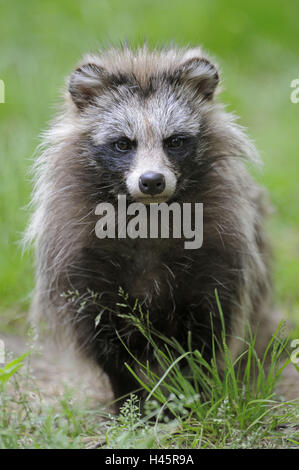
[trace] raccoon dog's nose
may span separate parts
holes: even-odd
[[[156,195],[162,193],[165,188],[165,178],[163,174],[154,172],[147,172],[143,174],[142,174],[139,179],[139,187],[141,191],[145,194]]]

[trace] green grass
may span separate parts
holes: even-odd
[[[294,322],[292,337],[299,338],[299,295],[298,284],[299,272],[298,149],[298,128],[299,106],[290,102],[290,82],[298,76],[298,23],[299,5],[296,0],[267,2],[256,0],[241,5],[238,0],[176,0],[163,2],[156,0],[77,0],[44,0],[8,1],[0,0],[0,78],[5,82],[5,103],[0,105],[0,312],[1,318],[0,331],[13,331],[23,327],[33,285],[32,254],[27,252],[22,258],[19,242],[28,220],[29,213],[26,207],[30,199],[31,184],[28,172],[40,134],[54,115],[64,78],[73,68],[82,54],[96,49],[109,41],[116,44],[125,38],[134,45],[145,39],[152,45],[174,41],[180,44],[201,45],[215,57],[222,71],[223,91],[220,98],[227,104],[228,109],[240,115],[240,123],[247,127],[260,152],[265,163],[263,170],[255,176],[268,190],[274,209],[269,225],[269,231],[273,244],[275,257],[274,274],[276,303],[282,312]],[[39,410],[31,410],[30,422],[22,417],[28,404],[20,389],[19,402],[14,404],[9,396],[2,404],[2,411],[14,406],[17,412],[11,415],[5,431],[2,425],[2,446],[64,447],[83,446],[84,438],[94,433],[91,419],[85,420],[85,411],[75,408],[67,411],[60,402],[51,411],[40,404]],[[177,436],[182,445],[219,446],[237,445],[242,434],[236,424],[236,415],[231,415],[235,406],[230,403],[223,408],[229,416],[221,442],[221,426],[195,415],[159,426],[159,445],[167,442],[172,446]],[[270,417],[279,412],[294,415],[287,404],[284,411],[279,406],[267,416],[266,430],[272,426]],[[114,433],[107,445],[116,445],[117,439],[130,439],[128,432],[118,437]],[[255,444],[254,425],[243,442]],[[142,420],[136,418],[140,432],[145,426]],[[211,420],[216,419],[216,404],[210,414]],[[12,379],[17,386],[20,370]],[[157,443],[155,434],[150,436],[151,442]],[[219,439],[215,434],[213,429],[219,429]],[[266,395],[261,398],[267,401],[270,396]],[[285,437],[279,443],[286,444]],[[210,425],[210,434],[206,432]]]
[[[105,449],[150,448],[202,449],[213,448],[296,448],[299,444],[298,422],[299,418],[299,400],[286,402],[276,395],[276,387],[283,371],[291,363],[286,352],[287,340],[281,333],[281,325],[277,330],[261,359],[257,357],[254,347],[255,338],[250,334],[239,357],[233,359],[228,347],[222,310],[218,299],[219,312],[222,323],[222,336],[220,341],[214,338],[212,360],[207,362],[200,351],[191,348],[191,332],[188,350],[184,350],[174,338],[165,337],[151,327],[148,311],[144,313],[138,301],[125,316],[141,333],[153,348],[155,358],[161,369],[161,376],[152,371],[147,363],[141,363],[134,357],[139,374],[133,366],[126,365],[139,384],[146,392],[146,398],[142,406],[136,395],[131,394],[122,407],[119,415],[113,416],[101,411],[88,408],[88,403],[76,403],[74,390],[67,389],[62,397],[50,405],[45,405],[34,383],[30,378],[30,367],[20,377],[20,370],[24,364],[26,354],[10,362],[0,372],[0,448],[80,448],[97,446]],[[224,364],[222,375],[217,366],[219,357],[215,350],[217,345]]]
[[[166,447],[193,448],[226,448],[279,447],[289,443],[299,445],[298,426],[292,431],[292,425],[298,424],[299,412],[299,401],[287,402],[279,400],[276,389],[284,369],[291,364],[290,358],[284,357],[287,352],[288,339],[282,334],[283,324],[279,325],[267,347],[263,357],[259,358],[255,351],[255,338],[248,326],[247,339],[244,343],[244,349],[237,358],[233,358],[228,347],[224,318],[217,292],[216,295],[222,327],[221,341],[214,336],[212,360],[206,361],[199,350],[192,349],[192,333],[189,332],[189,348],[186,352],[174,338],[170,338],[154,330],[150,322],[150,313],[144,311],[137,301],[134,306],[128,305],[126,294],[119,292],[129,313],[124,315],[119,314],[137,328],[153,348],[155,358],[161,370],[159,376],[151,370],[148,363],[142,363],[132,356],[139,371],[127,364],[128,369],[148,395],[144,405],[145,418],[141,421],[141,415],[137,405],[137,399],[131,396],[122,409],[120,415],[108,427],[106,438],[108,447],[122,448],[149,445]],[[286,438],[277,431],[287,423],[290,433]],[[218,368],[219,354],[224,364],[222,374]],[[148,418],[156,420],[157,430],[148,424]],[[131,421],[129,426],[125,416],[129,416]],[[135,421],[131,418],[135,409]],[[140,427],[145,435],[139,434]]]

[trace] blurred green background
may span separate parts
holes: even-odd
[[[216,59],[222,70],[224,89],[220,98],[227,104],[227,108],[241,116],[239,122],[247,127],[265,162],[264,170],[256,176],[268,189],[275,211],[269,223],[275,254],[275,270],[276,302],[287,316],[299,324],[299,270],[298,149],[299,104],[293,104],[290,99],[292,79],[299,78],[299,1],[254,0],[243,2],[235,0],[166,0],[72,0],[0,0],[0,78],[5,82],[6,102],[0,105],[0,222],[0,298],[1,330],[13,330],[23,322],[29,304],[33,281],[32,257],[29,252],[22,257],[19,242],[30,212],[25,208],[30,198],[31,184],[28,172],[40,134],[54,115],[65,76],[70,72],[84,52],[96,50],[109,42],[116,44],[125,38],[134,45],[145,39],[152,45],[174,41],[180,45],[201,45]],[[298,338],[299,327],[293,332]]]

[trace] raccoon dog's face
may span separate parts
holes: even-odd
[[[203,145],[203,126],[201,110],[211,100],[218,81],[218,75],[214,66],[206,59],[201,56],[199,50],[151,52],[144,48],[134,53],[129,50],[107,52],[105,55],[87,57],[86,62],[73,73],[69,82],[69,90],[77,113],[84,129],[82,144],[84,156],[99,175],[98,190],[103,193],[104,187],[110,195],[125,194],[137,201],[146,203],[167,201],[174,198],[186,185],[192,175],[194,164]]]

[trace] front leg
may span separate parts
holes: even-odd
[[[116,401],[115,406],[118,413],[124,403],[129,397],[131,393],[133,393],[142,399],[142,394],[140,390],[140,386],[134,377],[130,372],[125,365],[126,357],[116,362],[113,357],[105,359],[107,360],[103,363],[98,363],[101,367],[108,376],[114,395]]]

